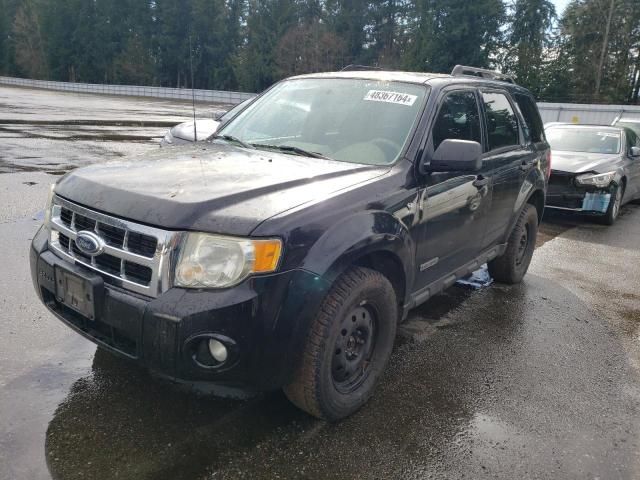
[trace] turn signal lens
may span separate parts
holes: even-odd
[[[272,272],[276,269],[280,256],[282,246],[281,241],[276,239],[277,240],[257,240],[253,241],[255,258],[254,263],[253,272],[258,273]]]

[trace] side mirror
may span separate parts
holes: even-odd
[[[213,119],[216,121],[221,121],[222,117],[228,112],[224,111],[222,112],[217,112],[213,115]]]
[[[440,144],[430,160],[429,164],[423,164],[421,170],[424,172],[465,171],[477,171],[481,169],[482,165],[482,147],[479,142],[465,140],[451,139],[446,139]]]
[[[630,156],[633,157],[640,157],[640,147],[634,146],[630,148]]]

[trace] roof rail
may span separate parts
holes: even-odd
[[[351,64],[346,66],[340,71],[365,71],[376,70],[380,71],[384,70],[383,68],[363,65],[353,64]]]
[[[464,75],[473,76],[511,83],[511,84],[515,84],[514,80],[511,76],[503,74],[499,72],[486,69],[478,68],[469,66],[457,65],[452,69],[451,76],[462,76]]]

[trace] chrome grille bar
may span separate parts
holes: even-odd
[[[50,225],[51,232],[50,247],[55,254],[71,263],[83,265],[99,273],[112,283],[126,289],[151,297],[156,297],[170,287],[170,272],[174,247],[181,233],[163,230],[120,219],[91,210],[57,196],[54,197]],[[78,232],[83,231],[78,222],[87,224],[87,218],[94,227],[90,230],[105,240],[104,250],[100,255],[92,256],[78,254],[74,248]],[[151,257],[130,250],[130,233],[136,234],[135,238],[139,239],[143,236],[155,239],[156,247]],[[101,226],[111,227],[111,236],[121,230],[125,231],[122,242],[117,246],[100,231]],[[127,273],[127,264],[137,266],[133,271],[138,274],[141,266],[150,270],[150,278],[148,282]],[[67,225],[61,216],[63,208],[71,212],[71,218]],[[111,268],[107,271],[114,258],[119,260],[119,269]],[[141,251],[144,253],[153,246],[150,239]],[[66,248],[60,241],[61,234],[69,239]],[[101,255],[107,255],[105,267],[99,264]]]

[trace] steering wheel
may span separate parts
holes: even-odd
[[[385,156],[387,160],[391,160],[397,156],[399,152],[401,147],[396,143],[391,140],[384,138],[377,138],[373,140],[372,139],[372,143],[383,151]]]

